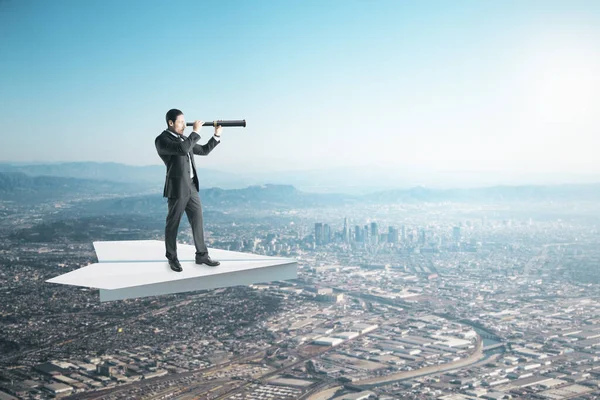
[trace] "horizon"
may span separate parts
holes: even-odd
[[[236,0],[225,5],[182,2],[173,5],[173,14],[199,16],[198,24],[165,19],[161,3],[132,1],[126,3],[0,2],[0,31],[8,40],[0,58],[6,70],[0,78],[5,106],[0,112],[2,119],[33,122],[12,125],[0,153],[9,164],[45,158],[49,162],[113,162],[137,166],[161,165],[152,141],[164,128],[164,113],[171,107],[182,109],[187,119],[248,119],[248,128],[224,128],[222,143],[209,157],[197,157],[197,166],[221,171],[266,174],[328,169],[367,168],[425,170],[454,174],[515,176],[552,175],[599,175],[600,160],[594,152],[598,145],[600,92],[600,3],[589,1],[560,2],[462,1],[450,4],[438,1],[401,3],[386,1],[364,1],[290,4],[264,0],[249,4]],[[201,132],[203,144],[213,131],[206,126]],[[169,60],[169,47],[177,59]],[[436,180],[431,174],[420,179]],[[23,147],[23,136],[31,143]],[[215,18],[201,19],[207,13]]]
[[[520,180],[511,182],[508,176],[499,174],[486,181],[476,180],[466,175],[459,177],[448,174],[441,174],[434,180],[413,174],[410,176],[383,174],[387,171],[372,169],[357,169],[357,167],[303,170],[292,170],[261,174],[225,171],[217,168],[198,167],[200,171],[209,172],[203,178],[204,185],[201,189],[217,188],[227,190],[269,185],[291,186],[303,192],[357,195],[365,195],[382,192],[420,188],[436,191],[481,189],[503,187],[540,187],[600,185],[600,175],[571,174],[561,175],[549,174],[521,176]],[[93,161],[18,163],[0,161],[0,165],[6,165],[18,168],[67,165],[76,167],[80,164],[103,166],[114,166],[137,169],[142,168],[155,168],[160,169],[164,166],[159,164],[142,166],[113,162],[97,162]],[[55,171],[45,174],[38,171],[19,171],[31,176],[52,176],[83,179],[122,182],[135,182],[136,178],[148,183],[146,175],[136,177],[128,175],[128,179],[114,179],[95,173],[91,177],[79,170]],[[352,176],[352,180],[347,179],[348,174]],[[323,174],[337,172],[328,176]],[[0,171],[0,173],[12,171]]]

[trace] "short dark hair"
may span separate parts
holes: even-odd
[[[165,117],[167,125],[168,127],[168,121],[172,121],[175,122],[178,116],[183,114],[183,112],[177,109],[171,109],[166,113],[166,117]]]

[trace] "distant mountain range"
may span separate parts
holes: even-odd
[[[302,191],[290,185],[255,185],[240,189],[229,189],[213,188],[201,189],[202,198],[204,202],[222,207],[232,207],[247,206],[263,208],[276,206],[295,207],[313,207],[359,203],[364,204],[368,203],[377,204],[433,202],[504,202],[527,201],[572,201],[577,200],[600,201],[600,183],[590,184],[557,185],[547,186],[497,186],[485,188],[455,189],[430,189],[422,187],[384,191],[362,195],[313,193]],[[17,198],[21,196],[31,196],[37,198],[91,194],[117,193],[131,197],[118,200],[106,200],[114,208],[131,209],[149,207],[162,202],[162,180],[153,186],[152,194],[147,196],[139,196],[143,193],[149,193],[148,185],[136,185],[118,181],[71,178],[48,176],[29,176],[22,172],[0,172],[0,198]]]
[[[0,173],[19,172],[31,176],[47,176],[105,181],[134,183],[154,187],[159,187],[164,183],[165,175],[165,167],[161,165],[141,166],[134,166],[116,163],[76,162],[70,163],[44,164],[15,165],[11,164],[0,164]],[[203,169],[197,170],[201,177],[204,187],[212,187],[216,186],[226,188],[244,187],[250,183],[234,175],[217,170]]]
[[[536,185],[512,186],[498,186],[479,188],[455,189],[429,189],[422,187],[417,187],[409,189],[385,191],[364,196],[374,202],[381,203],[406,202],[417,202],[421,201],[434,202],[448,201],[465,202],[495,202],[536,201],[573,201],[577,200],[600,201],[600,182],[591,184]]]
[[[132,191],[144,192],[144,187],[137,185],[133,185],[129,183],[83,179],[59,177],[53,176],[30,176],[20,172],[0,172],[0,199],[36,199],[40,200],[61,198],[75,194],[84,195],[115,193],[128,193]]]
[[[250,186],[259,186],[267,184],[284,185],[291,185],[304,192],[319,193],[342,193],[358,195],[425,187],[435,190],[445,188],[466,188],[513,187],[536,187],[540,185],[551,186],[564,183],[579,184],[600,183],[600,174],[536,174],[520,172],[487,172],[443,170],[438,171],[407,167],[386,168],[378,166],[372,167],[352,167],[291,171],[284,170],[260,173],[252,173],[241,170],[235,174],[212,169],[199,168],[198,172],[201,179],[201,188],[241,189]],[[30,176],[49,176],[129,183],[145,186],[149,189],[161,189],[164,181],[165,169],[163,165],[136,166],[114,163],[80,162],[64,163],[17,164],[0,163],[0,172],[21,172]],[[426,189],[420,189],[413,196],[435,195],[443,192],[428,193]],[[444,196],[456,195],[452,191],[444,192]]]

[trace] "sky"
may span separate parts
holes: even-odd
[[[186,120],[247,119],[247,128],[224,128],[221,145],[197,162],[200,166],[231,172],[263,172],[353,167],[389,170],[431,169],[449,173],[456,170],[482,174],[503,171],[514,173],[600,174],[600,1],[507,0],[443,1],[416,0],[220,1],[0,0],[0,118],[3,122],[0,162],[42,162],[93,161],[143,165],[161,164],[153,140],[165,127],[164,115],[170,107],[183,110]],[[207,126],[201,132],[203,144],[213,132]]]

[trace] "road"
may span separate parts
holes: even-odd
[[[476,348],[472,354],[466,358],[453,362],[440,365],[426,367],[411,371],[405,371],[389,375],[384,377],[372,378],[359,381],[353,383],[354,385],[363,386],[373,386],[390,383],[397,381],[443,372],[471,365],[477,362],[483,358],[483,340],[478,336]]]

